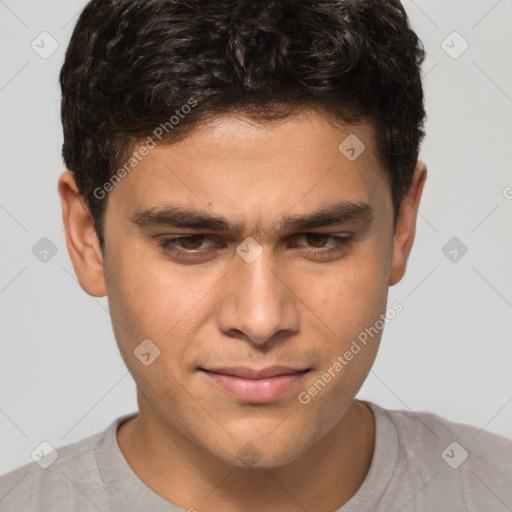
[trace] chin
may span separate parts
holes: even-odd
[[[295,450],[283,452],[282,450],[274,450],[265,446],[260,447],[250,442],[240,446],[236,453],[231,453],[229,459],[225,460],[228,464],[242,468],[258,469],[262,470],[269,469],[273,469],[285,466],[296,460],[301,454],[299,447]]]
[[[298,412],[292,407],[277,407],[273,409],[262,407],[246,408],[226,411],[220,416],[222,428],[216,423],[211,423],[208,437],[204,437],[205,432],[196,431],[195,425],[190,425],[197,443],[201,445],[214,456],[233,466],[260,468],[277,468],[291,463],[298,458],[332,427],[331,422],[324,422],[313,410],[305,414],[305,407],[299,406]]]
[[[225,450],[217,446],[210,446],[209,449],[228,464],[241,467],[259,469],[268,469],[281,467],[291,463],[299,457],[311,444],[310,440],[306,437],[297,437],[297,430],[294,432],[288,430],[278,433],[279,427],[276,429],[274,424],[264,435],[256,433],[252,436],[247,432],[242,436],[233,436],[228,444],[224,446]]]

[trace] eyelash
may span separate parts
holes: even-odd
[[[166,252],[173,253],[174,256],[186,259],[199,259],[215,249],[214,248],[204,251],[199,249],[187,250],[176,248],[175,242],[181,240],[189,240],[199,238],[205,240],[213,238],[208,235],[201,235],[193,235],[174,237],[165,237],[159,240],[158,245]],[[335,240],[338,244],[334,247],[322,248],[311,251],[315,255],[319,255],[323,257],[330,258],[334,257],[340,254],[353,243],[352,237],[348,236],[343,237],[321,233],[302,233],[293,237],[294,238],[305,236],[317,236]]]

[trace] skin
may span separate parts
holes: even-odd
[[[391,190],[378,161],[372,125],[364,123],[354,126],[340,126],[319,110],[305,110],[281,122],[261,123],[233,114],[216,117],[176,144],[156,147],[109,193],[104,222],[105,252],[101,252],[89,213],[71,172],[63,172],[59,184],[68,249],[81,286],[90,296],[107,296],[119,350],[137,385],[139,416],[118,428],[117,441],[125,458],[142,481],[165,499],[186,510],[235,512],[250,509],[262,511],[331,511],[347,502],[363,482],[371,463],[375,440],[375,420],[369,408],[354,399],[369,372],[377,352],[381,331],[307,404],[300,404],[297,394],[311,387],[363,331],[386,313],[388,288],[402,279],[414,238],[417,212],[426,176],[426,167],[419,162],[393,232]],[[224,392],[198,369],[216,366],[262,367],[281,365],[310,369],[293,389],[271,402],[260,404],[244,402]],[[220,232],[160,225],[141,226],[133,222],[134,213],[171,204],[193,207],[243,225],[240,232]],[[373,210],[373,219],[307,230],[318,235],[307,238],[302,231],[281,232],[276,222],[286,215],[307,214],[340,201],[367,202]],[[183,259],[158,245],[163,237],[209,234],[207,238],[170,245],[201,255],[195,259]],[[355,134],[367,147],[358,158],[350,162],[337,147],[350,134]],[[148,337],[160,350],[160,356],[147,366],[134,356],[134,349]],[[250,235],[263,248],[260,257],[248,264],[235,250]],[[331,236],[351,236],[354,242],[328,257],[318,253],[338,244]],[[254,455],[252,461],[241,456],[248,451]]]

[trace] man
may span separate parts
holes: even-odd
[[[355,398],[373,363],[385,323],[402,309],[400,303],[387,304],[388,288],[402,279],[415,234],[416,216],[427,172],[418,157],[425,116],[419,67],[425,54],[398,1],[252,2],[186,2],[178,0],[93,0],[85,7],[74,30],[61,73],[65,171],[58,180],[68,249],[80,284],[90,296],[108,296],[114,332],[122,356],[137,384],[138,412],[118,418],[103,432],[61,449],[53,463],[25,466],[2,477],[2,510],[202,511],[370,511],[511,510],[512,443],[504,438],[430,414],[387,410]]]

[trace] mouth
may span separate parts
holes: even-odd
[[[281,366],[275,366],[262,369],[258,369],[243,367],[221,368],[208,369],[200,368],[200,370],[209,380],[213,384],[229,395],[247,403],[265,403],[272,402],[277,400],[297,386],[310,369],[298,369]]]

